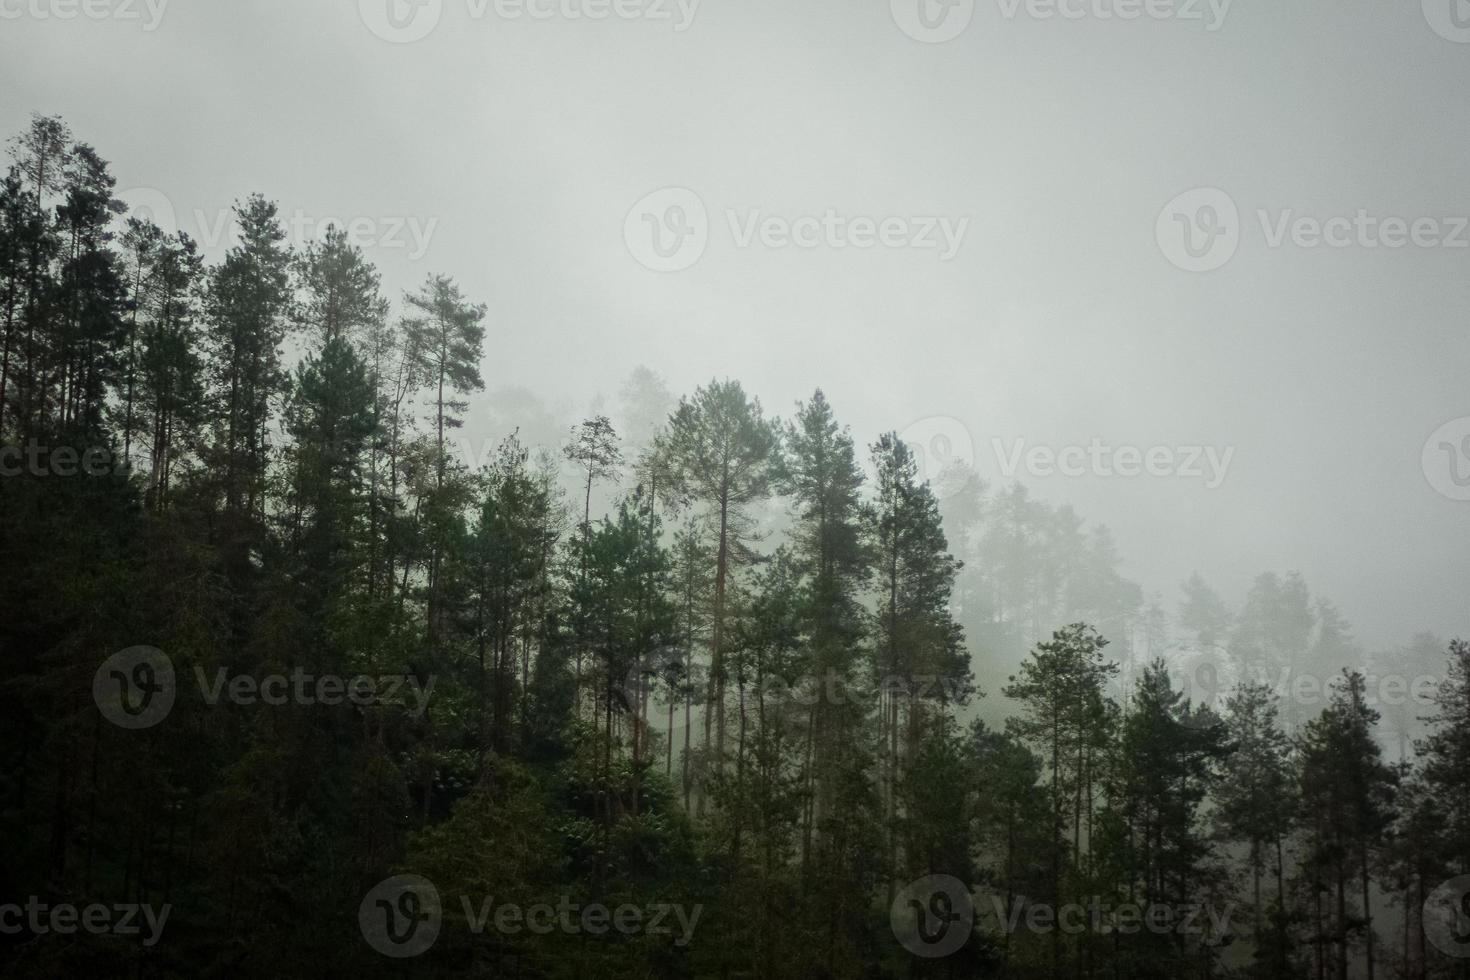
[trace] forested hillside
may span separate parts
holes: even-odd
[[[271,199],[244,196],[235,209],[236,242],[214,262],[187,235],[126,214],[105,160],[57,118],[40,116],[13,140],[0,198],[0,633],[5,729],[0,761],[0,974],[17,976],[976,977],[1039,978],[1470,978],[1470,645],[1421,635],[1397,651],[1368,652],[1354,640],[1345,614],[1292,573],[1265,573],[1234,603],[1196,576],[1164,594],[1129,581],[1109,530],[961,464],[930,475],[900,431],[854,435],[814,378],[801,404],[771,406],[733,379],[715,378],[680,395],[645,368],[623,383],[616,407],[557,422],[557,441],[533,439],[507,414],[489,451],[464,451],[471,399],[534,379],[496,378],[496,310],[475,284],[433,275],[399,301],[340,229],[293,248]]]

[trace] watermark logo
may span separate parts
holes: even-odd
[[[1226,192],[1217,188],[1203,187],[1184,192],[1170,201],[1159,214],[1156,223],[1156,240],[1164,256],[1178,268],[1193,272],[1208,272],[1222,267],[1233,257],[1239,245],[1241,234],[1239,215],[1235,202]]]
[[[366,250],[405,251],[409,261],[418,261],[426,256],[438,227],[440,218],[414,215],[373,215],[323,216],[297,209],[277,216],[290,246],[300,249],[324,237],[330,227],[344,232],[348,245]],[[127,208],[127,216],[150,221],[166,232],[184,231],[205,249],[219,249],[238,245],[241,237],[233,208],[211,210],[198,208],[182,216],[165,193],[155,188],[137,187],[114,194]]]
[[[24,445],[0,444],[0,477],[16,477],[24,475],[35,477],[68,477],[80,475],[98,477],[114,472],[112,451],[103,445],[80,448],[73,446],[47,446],[33,439]]]
[[[358,0],[360,18],[369,31],[382,40],[395,44],[412,43],[424,39],[437,27],[443,13],[443,0]]]
[[[622,935],[671,936],[676,947],[688,946],[703,911],[703,905],[684,906],[676,903],[623,904],[613,908],[598,902],[582,904],[563,894],[555,905],[545,902],[529,905],[497,900],[493,895],[476,899],[464,893],[458,897],[464,925],[475,936],[492,931],[500,935],[536,934],[605,935],[612,931]],[[439,892],[427,878],[412,874],[389,877],[369,891],[359,906],[359,926],[370,947],[387,956],[402,959],[420,955],[433,946],[441,930],[445,914]]]
[[[1276,209],[1257,208],[1254,213],[1266,248],[1396,250],[1408,248],[1423,249],[1470,249],[1470,215],[1422,215],[1409,217],[1375,213],[1366,208],[1325,216],[1302,213],[1293,208]],[[1178,268],[1193,272],[1208,272],[1222,267],[1233,257],[1242,242],[1243,230],[1239,209],[1229,194],[1217,188],[1198,188],[1175,197],[1161,212],[1156,223],[1156,239],[1165,257]]]
[[[1445,882],[1429,895],[1423,906],[1423,927],[1425,935],[1436,949],[1453,958],[1470,958],[1470,875],[1462,875]]]
[[[1422,6],[1425,19],[1436,34],[1445,39],[1457,43],[1470,43],[1470,0],[1422,0]]]
[[[526,906],[513,902],[497,902],[493,896],[485,897],[477,903],[468,895],[460,895],[460,901],[466,925],[471,933],[478,935],[492,929],[500,935],[516,935],[525,932],[544,936],[558,931],[567,935],[604,935],[612,931],[624,936],[644,935],[673,937],[673,946],[684,947],[689,944],[703,911],[702,903],[689,907],[675,903],[652,903],[645,906],[625,903],[614,908],[600,902],[578,903],[563,894],[556,905],[544,902]]]
[[[652,193],[639,200],[627,214],[624,226],[624,238],[629,251],[639,263],[656,272],[678,272],[692,267],[704,255],[709,239],[709,218],[704,202],[694,191],[680,187],[667,187]]]
[[[1223,484],[1235,452],[1234,446],[1221,447],[1196,445],[1114,446],[1094,437],[1087,446],[1071,445],[1058,448],[1044,445],[1028,446],[1023,439],[1013,440],[1009,445],[997,437],[992,443],[1001,475],[1010,480],[1023,471],[1033,477],[1115,477],[1132,478],[1142,476],[1203,481],[1206,489],[1215,490]]]
[[[1013,20],[1023,8],[1028,17],[1037,20],[1060,20],[1133,21],[1143,19],[1159,21],[1202,22],[1206,32],[1217,32],[1223,27],[1233,0],[996,0],[1005,20]]]
[[[1180,704],[1181,712],[1178,719],[1185,727],[1200,730],[1214,729],[1223,726],[1227,689],[1226,676],[1228,672],[1220,655],[1206,651],[1180,674],[1179,687],[1182,696]]]
[[[961,420],[945,416],[931,416],[916,421],[900,432],[899,439],[908,446],[917,463],[919,478],[934,483],[947,467],[956,463],[972,467],[975,463],[975,446],[970,432]]]
[[[143,31],[149,33],[156,31],[162,20],[170,0],[0,0],[0,20],[15,20],[26,18],[43,21],[70,21],[80,18],[95,21],[141,22]]]
[[[1235,903],[1229,902],[1221,909],[1202,903],[1169,904],[1153,902],[1146,904],[1127,902],[1114,904],[1104,901],[1101,896],[1092,896],[1088,902],[1071,902],[1057,906],[1043,902],[1031,903],[1022,898],[1011,902],[1008,913],[1004,896],[993,892],[989,896],[993,917],[1005,933],[1014,934],[1024,928],[1028,932],[1042,934],[1057,932],[1067,935],[1078,935],[1089,932],[1103,935],[1149,933],[1157,935],[1208,936],[1218,939],[1230,936]]]
[[[472,21],[482,21],[492,14],[502,21],[567,22],[619,20],[624,21],[671,22],[676,33],[683,33],[691,27],[702,0],[463,0],[465,16]],[[444,9],[444,0],[359,0],[359,17],[371,33],[382,40],[397,44],[413,43],[424,39],[440,25]]]
[[[1425,442],[1421,455],[1422,470],[1430,486],[1437,492],[1449,499],[1463,501],[1470,500],[1470,415],[1452,420],[1439,427]]]
[[[808,708],[820,703],[837,706],[850,705],[870,705],[876,698],[901,699],[920,699],[949,704],[963,703],[974,693],[968,674],[958,673],[945,674],[931,673],[885,674],[868,684],[855,685],[842,671],[829,669],[821,672],[796,674],[788,677],[773,671],[751,682],[747,689],[749,697],[759,699],[768,706],[792,706]],[[627,703],[631,705],[633,694],[629,692]]]
[[[895,938],[913,955],[924,958],[941,958],[957,952],[968,940],[974,928],[974,903],[966,885],[957,878],[946,875],[931,875],[913,881],[898,892],[890,909],[890,922]]]
[[[257,677],[246,674],[231,675],[226,668],[217,668],[212,677],[198,665],[193,671],[202,700],[211,708],[223,702],[242,706],[327,705],[350,704],[359,707],[387,706],[404,707],[412,718],[424,715],[437,680],[431,675],[424,684],[414,675],[351,676],[307,673],[303,667],[294,667],[290,674],[278,673]],[[110,656],[94,675],[93,697],[103,716],[124,729],[140,729],[154,726],[166,717],[174,705],[178,688],[172,662],[162,650],[138,645]]]
[[[260,678],[242,674],[230,678],[225,668],[217,669],[212,681],[200,666],[193,670],[205,703],[215,707],[222,699],[238,705],[264,704],[278,707],[286,704],[334,706],[349,703],[361,707],[387,705],[408,707],[410,716],[422,717],[437,681],[432,675],[424,685],[413,675],[356,676],[349,678],[331,674],[314,675],[297,666],[289,675],[273,674]]]
[[[1228,694],[1246,683],[1266,688],[1277,702],[1307,709],[1320,708],[1329,703],[1333,690],[1341,681],[1341,675],[1333,674],[1325,676],[1303,671],[1295,671],[1290,664],[1232,663],[1229,653],[1222,648],[1199,653],[1182,668],[1171,668],[1170,677],[1176,680],[1185,699],[1189,701],[1196,715],[1193,727],[1215,727],[1224,713]],[[1363,674],[1365,704],[1374,708],[1426,710],[1431,709],[1443,678],[1427,674],[1415,675],[1369,670]]]
[[[36,936],[51,934],[70,935],[82,932],[100,936],[144,937],[141,945],[153,948],[159,941],[172,907],[166,903],[157,908],[147,903],[90,904],[82,907],[68,903],[51,904],[32,894],[23,905],[17,902],[0,904],[0,935],[16,935],[26,932]]]
[[[172,662],[162,651],[150,646],[134,646],[118,652],[107,658],[94,675],[93,686],[94,701],[105,718],[122,729],[137,730],[149,728],[164,720],[172,709],[177,692]]]
[[[1378,215],[1361,208],[1352,215],[1339,214],[1322,218],[1285,209],[1273,214],[1265,209],[1257,209],[1257,216],[1268,248],[1281,248],[1288,243],[1302,249],[1327,248],[1398,249],[1410,246],[1420,249],[1462,249],[1470,247],[1469,218],[1462,216],[1421,216],[1410,218],[1394,215]]]
[[[829,207],[821,214],[782,215],[765,213],[761,208],[727,209],[724,214],[736,248],[747,249],[757,244],[771,251],[792,248],[806,250],[829,249],[936,251],[939,262],[948,262],[958,254],[970,226],[970,218],[933,215],[911,216],[878,216],[846,214]]]
[[[421,876],[409,874],[391,877],[381,882],[368,892],[360,904],[358,918],[363,937],[373,949],[386,956],[399,959],[415,957],[429,950],[438,938],[443,916],[439,893],[433,883]]]
[[[968,217],[929,216],[879,216],[845,213],[829,207],[821,213],[775,214],[760,208],[724,208],[722,212],[732,245],[738,249],[762,248],[770,251],[799,250],[907,250],[936,252],[941,263],[953,260],[963,243],[971,222]],[[703,256],[712,234],[709,212],[700,196],[688,188],[668,187],[645,196],[635,204],[624,219],[624,240],[631,254],[641,264],[657,273],[687,270]]]
[[[1216,32],[1223,28],[1233,0],[995,0],[999,16],[1007,22],[1023,17],[1038,21],[1067,21],[1128,22],[1141,20],[1191,22],[1202,23],[1206,32]],[[929,44],[944,43],[957,37],[969,27],[975,12],[976,0],[890,0],[891,15],[900,30],[912,39]]]
[[[170,198],[159,189],[148,187],[134,187],[115,192],[113,196],[125,206],[124,215],[145,222],[150,222],[166,232],[170,232],[180,229],[177,212]]]
[[[533,21],[602,21],[610,19],[629,21],[672,22],[675,33],[683,33],[691,27],[702,0],[466,0],[470,16],[476,20],[484,17],[487,6],[493,6],[497,17],[510,21],[526,19]]]
[[[895,23],[908,36],[923,43],[936,44],[952,40],[964,32],[972,21],[975,9],[975,0],[890,0],[891,13]]]

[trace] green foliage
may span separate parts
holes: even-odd
[[[1242,683],[1221,705],[1175,687],[1164,607],[1122,576],[1112,535],[1016,486],[993,493],[962,464],[926,483],[911,449],[891,432],[871,446],[872,481],[820,389],[782,426],[736,380],[715,381],[677,402],[646,368],[625,389],[632,475],[620,492],[625,451],[608,416],[586,418],[566,446],[535,452],[512,433],[477,473],[448,442],[483,383],[486,309],[434,274],[393,319],[371,262],[337,228],[293,254],[274,203],[253,195],[235,206],[241,240],[211,266],[186,236],[122,217],[107,164],[58,119],[38,116],[16,141],[0,195],[0,449],[43,448],[49,461],[0,476],[0,660],[8,736],[0,748],[0,899],[168,905],[167,933],[156,948],[117,935],[0,933],[0,971],[8,975],[694,977],[1347,977],[1350,961],[1446,972],[1422,944],[1423,898],[1451,872],[1470,873],[1470,646],[1457,640],[1416,760],[1387,765],[1364,675],[1350,668],[1315,719],[1263,684]],[[1258,577],[1237,614],[1196,575],[1186,583],[1178,641],[1248,681],[1255,668],[1350,666],[1363,659],[1344,617],[1295,575]],[[974,933],[949,957],[919,957],[899,941],[910,883],[932,875],[955,879],[975,902]],[[93,687],[153,676],[98,669],[115,653],[142,645],[163,651],[175,672],[174,706],[150,727],[115,726]],[[364,921],[397,907],[376,891],[401,874],[427,878],[440,897],[439,938],[410,963],[377,952]],[[1029,927],[1031,914],[1095,900],[1227,913],[1200,932]],[[677,908],[683,929],[507,929],[496,911]],[[1004,728],[973,719],[976,671],[1016,662]],[[61,475],[54,461],[96,451],[112,465]],[[1387,895],[1407,908],[1400,950],[1385,925]],[[1122,689],[1103,634],[1117,637],[1129,671]],[[1438,641],[1421,636],[1404,657],[1438,655]],[[332,698],[360,679],[374,696]]]

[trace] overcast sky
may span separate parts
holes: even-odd
[[[989,480],[1002,481],[1019,447],[1018,480],[1116,531],[1128,575],[1175,606],[1178,582],[1196,568],[1235,604],[1257,571],[1300,569],[1315,592],[1335,599],[1370,647],[1401,643],[1415,630],[1470,634],[1470,493],[1453,478],[1469,472],[1470,354],[1470,98],[1470,8],[1453,3],[1195,0],[808,0],[362,0],[0,0],[0,130],[20,132],[32,111],[60,114],[110,161],[129,203],[169,212],[215,256],[226,243],[217,219],[237,196],[263,191],[308,235],[328,218],[353,222],[393,296],[440,271],[490,307],[484,374],[490,389],[521,385],[572,417],[644,362],[682,392],[715,376],[735,376],[779,414],[820,385],[864,443],[887,428],[946,434]],[[1125,448],[1185,447],[1133,477]],[[470,431],[496,437],[518,420],[494,418],[486,392]],[[1082,475],[1046,474],[1048,452]]]

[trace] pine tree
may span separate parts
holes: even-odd
[[[32,240],[41,230],[28,200],[19,167],[11,166],[0,184],[0,316],[4,317],[0,324],[0,401],[0,439],[6,433],[11,414],[9,410],[14,390],[12,378],[23,357],[22,341],[26,316],[25,305],[30,283],[28,260],[37,246]]]
[[[64,201],[57,209],[58,226],[63,238],[63,253],[58,272],[54,337],[48,359],[46,388],[54,387],[59,429],[87,442],[101,439],[108,400],[117,385],[124,334],[123,313],[126,299],[119,256],[110,247],[114,203],[111,196],[115,183],[106,164],[88,144],[74,145],[64,169]]]
[[[24,436],[39,432],[49,407],[45,376],[47,359],[55,355],[55,323],[58,287],[52,263],[61,256],[61,231],[51,212],[51,199],[66,187],[65,174],[73,145],[71,131],[62,119],[34,114],[28,130],[10,141],[8,148],[15,163],[14,174],[18,177],[25,203],[15,207],[16,214],[25,213],[25,221],[15,229],[20,242],[23,285],[16,355],[18,363],[13,366],[18,434]]]
[[[689,811],[694,784],[693,710],[700,697],[701,688],[696,650],[708,642],[712,603],[714,549],[707,544],[707,536],[698,519],[691,517],[675,533],[671,548],[673,601],[675,606],[675,633],[679,656],[670,669],[669,695],[670,699],[670,752],[666,767],[672,775],[673,714],[676,700],[683,704],[682,741],[680,756],[680,785],[685,809]]]
[[[362,459],[379,438],[376,381],[358,350],[361,343],[371,342],[387,315],[387,305],[379,293],[379,275],[358,249],[348,243],[345,233],[329,226],[323,241],[310,244],[296,262],[300,301],[295,311],[307,339],[308,355],[298,370],[292,421],[294,444],[292,536],[310,557],[308,566],[321,570],[337,565],[336,555],[356,543],[368,491],[363,485]],[[332,588],[343,588],[346,574],[358,574],[356,568],[342,567]]]
[[[1470,642],[1458,639],[1449,644],[1446,674],[1434,697],[1435,712],[1425,720],[1432,726],[1432,732],[1415,746],[1423,760],[1422,770],[1425,781],[1443,806],[1445,838],[1451,864],[1461,874],[1470,873]]]
[[[782,488],[792,496],[797,518],[792,533],[795,567],[803,582],[805,600],[800,609],[805,640],[807,673],[816,687],[806,727],[802,778],[807,796],[802,832],[803,868],[821,855],[821,825],[831,814],[843,769],[851,764],[850,751],[867,719],[853,693],[866,688],[864,644],[868,628],[858,600],[870,574],[870,553],[864,538],[866,518],[859,496],[863,481],[851,435],[839,426],[824,394],[819,389],[808,403],[797,406],[796,418],[786,429],[787,452],[781,474]]]
[[[465,396],[484,387],[479,368],[484,335],[485,306],[470,304],[450,278],[431,275],[419,292],[405,297],[412,314],[405,319],[406,346],[416,359],[413,377],[432,392],[434,442],[431,462],[432,490],[420,499],[428,503],[423,522],[427,536],[426,643],[429,658],[438,660],[447,624],[444,596],[448,574],[444,565],[454,557],[449,553],[465,537],[460,510],[469,502],[469,486],[451,472],[445,431],[462,427],[461,414],[469,409]]]
[[[1443,886],[1470,867],[1470,645],[1457,640],[1423,731],[1409,706],[1392,719],[1399,763],[1387,765],[1367,680],[1350,669],[1313,721],[1261,683],[1239,685],[1220,714],[1175,687],[1165,661],[1152,658],[1116,701],[1107,634],[1131,664],[1169,647],[1226,651],[1243,674],[1368,664],[1343,614],[1296,575],[1259,575],[1236,617],[1198,574],[1187,580],[1177,625],[1126,576],[1111,533],[1016,486],[991,494],[971,468],[951,466],[931,488],[896,435],[877,440],[869,479],[821,390],[779,425],[735,381],[715,382],[672,408],[666,387],[644,368],[625,387],[619,419],[631,465],[626,494],[594,493],[622,463],[613,423],[594,409],[563,456],[560,421],[528,392],[535,438],[516,430],[477,473],[448,444],[480,387],[484,311],[436,276],[392,318],[373,267],[337,228],[293,258],[275,206],[256,196],[237,205],[241,240],[211,267],[184,233],[120,220],[108,164],[59,120],[40,116],[11,147],[16,163],[0,183],[0,548],[0,679],[10,694],[0,782],[4,893],[78,904],[168,903],[170,933],[156,950],[82,929],[0,940],[0,972],[33,975],[261,972],[265,964],[326,962],[367,977],[386,969],[374,950],[338,941],[367,890],[391,873],[426,873],[444,890],[440,941],[414,968],[426,977],[481,972],[543,976],[1172,978],[1449,977],[1467,968],[1444,951]],[[559,900],[703,909],[698,937],[482,931],[470,897],[532,906]],[[1014,929],[1035,906],[1106,901],[1230,910],[1237,891],[1251,893],[1250,948],[1232,950],[1229,921],[1201,935]],[[907,955],[887,922],[904,878],[953,875],[990,900],[965,948],[939,961]],[[428,703],[235,703],[192,696],[195,669],[205,675],[411,676]],[[115,727],[88,690],[106,653],[144,642],[167,651],[180,694],[168,717],[148,730]],[[76,478],[9,468],[17,445],[120,447],[124,467]],[[1017,703],[1003,732],[961,716],[973,696],[967,640],[997,666],[1025,657],[1003,691]],[[1406,672],[1435,670],[1444,645],[1426,633],[1372,663]]]
[[[1228,607],[1220,597],[1204,580],[1197,571],[1181,586],[1184,596],[1179,607],[1179,621],[1181,626],[1192,634],[1194,646],[1202,650],[1219,649],[1230,637],[1233,617]]]
[[[587,547],[592,534],[591,509],[593,488],[597,480],[617,480],[623,460],[616,431],[607,416],[598,416],[584,421],[572,429],[570,441],[563,449],[563,456],[576,466],[580,475],[585,477],[583,518],[579,528],[584,544],[583,555],[582,580],[586,578],[586,560],[591,551]],[[583,662],[583,654],[579,650],[576,663],[577,701],[579,705]],[[578,616],[578,630],[585,630],[586,621],[584,616]]]
[[[732,568],[749,560],[745,546],[753,531],[746,508],[770,495],[780,441],[775,425],[765,419],[758,400],[748,398],[739,382],[713,380],[709,386],[698,388],[692,398],[683,399],[669,422],[667,449],[671,477],[679,491],[704,507],[705,518],[714,530],[715,565],[710,642],[710,660],[704,745],[713,751],[712,763],[717,769],[725,764],[727,668],[723,648],[727,592]]]
[[[538,629],[541,604],[549,587],[545,566],[550,545],[548,520],[552,504],[548,490],[529,467],[529,453],[513,435],[502,443],[488,472],[478,518],[469,547],[474,642],[478,667],[475,681],[480,751],[509,752],[511,745],[516,688],[528,681],[524,669],[519,680],[516,675],[518,643]]]
[[[1346,980],[1353,935],[1361,932],[1368,977],[1374,977],[1375,964],[1373,919],[1370,898],[1372,856],[1390,822],[1398,775],[1381,760],[1381,749],[1374,734],[1379,712],[1367,705],[1364,675],[1344,668],[1343,677],[1333,688],[1330,703],[1320,716],[1307,724],[1301,738],[1300,775],[1302,803],[1312,817],[1310,865],[1320,877],[1313,887],[1320,894],[1331,891],[1333,907],[1331,932],[1321,932],[1323,915],[1317,912],[1319,964],[1325,964],[1330,947],[1337,980]],[[1350,886],[1356,877],[1362,905],[1356,916],[1350,914]]]
[[[204,422],[205,388],[204,366],[201,350],[199,292],[203,279],[203,261],[194,242],[185,235],[165,236],[155,226],[132,224],[129,231],[138,265],[134,272],[135,294],[129,320],[122,427],[125,439],[124,463],[130,465],[134,433],[147,453],[148,469],[146,497],[156,511],[168,510],[176,469],[198,450],[200,430]]]
[[[1106,682],[1118,667],[1102,658],[1108,641],[1084,624],[1074,624],[1055,632],[1051,640],[1038,644],[1002,693],[1020,703],[1021,716],[1007,719],[1007,731],[1034,748],[1046,765],[1051,801],[1049,846],[1051,863],[1046,897],[1059,907],[1070,893],[1065,874],[1078,869],[1085,800],[1090,810],[1093,783],[1099,776],[1098,753],[1107,735]],[[1061,932],[1052,932],[1052,971],[1061,969]]]
[[[1148,906],[1165,904],[1177,907],[1210,895],[1211,848],[1199,825],[1198,813],[1219,778],[1219,765],[1230,751],[1224,727],[1195,718],[1196,710],[1211,714],[1210,707],[1197,708],[1172,686],[1165,662],[1157,660],[1146,668],[1121,723],[1109,793],[1109,830],[1116,840],[1110,849],[1120,864],[1126,893]],[[1199,953],[1178,937],[1166,946],[1162,937],[1138,934],[1142,961],[1134,961],[1134,975],[1166,977],[1176,974]]]
[[[374,435],[373,390],[364,365],[346,338],[334,335],[317,354],[309,354],[297,370],[287,428],[294,440],[295,472],[293,493],[295,500],[291,536],[302,561],[302,572],[317,603],[325,603],[331,596],[341,596],[358,578],[354,554],[366,503],[362,472],[362,459]]]
[[[216,434],[211,462],[221,484],[225,513],[232,525],[228,532],[235,548],[248,547],[253,536],[249,525],[263,519],[272,403],[284,390],[287,377],[281,364],[281,346],[285,339],[291,308],[290,269],[292,259],[275,204],[256,194],[234,207],[240,239],[210,276],[206,298]]]
[[[451,279],[441,276],[430,276],[418,293],[408,295],[405,300],[413,313],[405,322],[409,348],[417,359],[418,379],[434,393],[435,469],[436,486],[443,487],[448,466],[445,438],[446,429],[460,429],[464,420],[458,415],[468,409],[468,403],[462,397],[485,387],[478,368],[484,339],[483,321],[487,308],[469,303]]]
[[[1280,725],[1276,700],[1269,684],[1249,683],[1240,686],[1226,701],[1226,727],[1234,752],[1226,758],[1216,799],[1218,809],[1216,817],[1227,839],[1245,842],[1249,848],[1248,866],[1252,876],[1252,906],[1256,934],[1260,934],[1266,926],[1268,910],[1262,899],[1262,876],[1267,866],[1274,867],[1276,882],[1275,903],[1271,915],[1286,911],[1284,844],[1293,827],[1297,811],[1296,790],[1290,766],[1290,743]]]
[[[298,260],[298,275],[304,298],[297,312],[301,327],[308,335],[312,346],[320,348],[335,340],[346,341],[358,349],[388,316],[388,302],[380,295],[380,278],[376,270],[364,257],[360,249],[350,243],[345,231],[329,225],[322,240],[309,244]]]
[[[1014,936],[1009,924],[1018,919],[1017,905],[1023,896],[1039,897],[1050,892],[1053,879],[1047,855],[1054,847],[1050,793],[1041,783],[1044,762],[1011,732],[993,732],[977,719],[970,728],[970,752],[977,791],[975,802],[980,879],[998,893],[1003,965],[1010,969]]]
[[[873,558],[877,590],[874,629],[877,681],[881,700],[880,727],[886,766],[885,798],[890,835],[897,831],[899,792],[908,766],[915,760],[929,735],[929,725],[936,722],[940,733],[946,729],[944,712],[968,702],[974,690],[962,631],[952,618],[950,604],[959,563],[949,554],[937,502],[927,483],[919,482],[917,465],[908,447],[894,434],[887,434],[872,447],[877,497],[873,526]],[[890,861],[896,874],[902,874],[897,840],[890,836]]]

